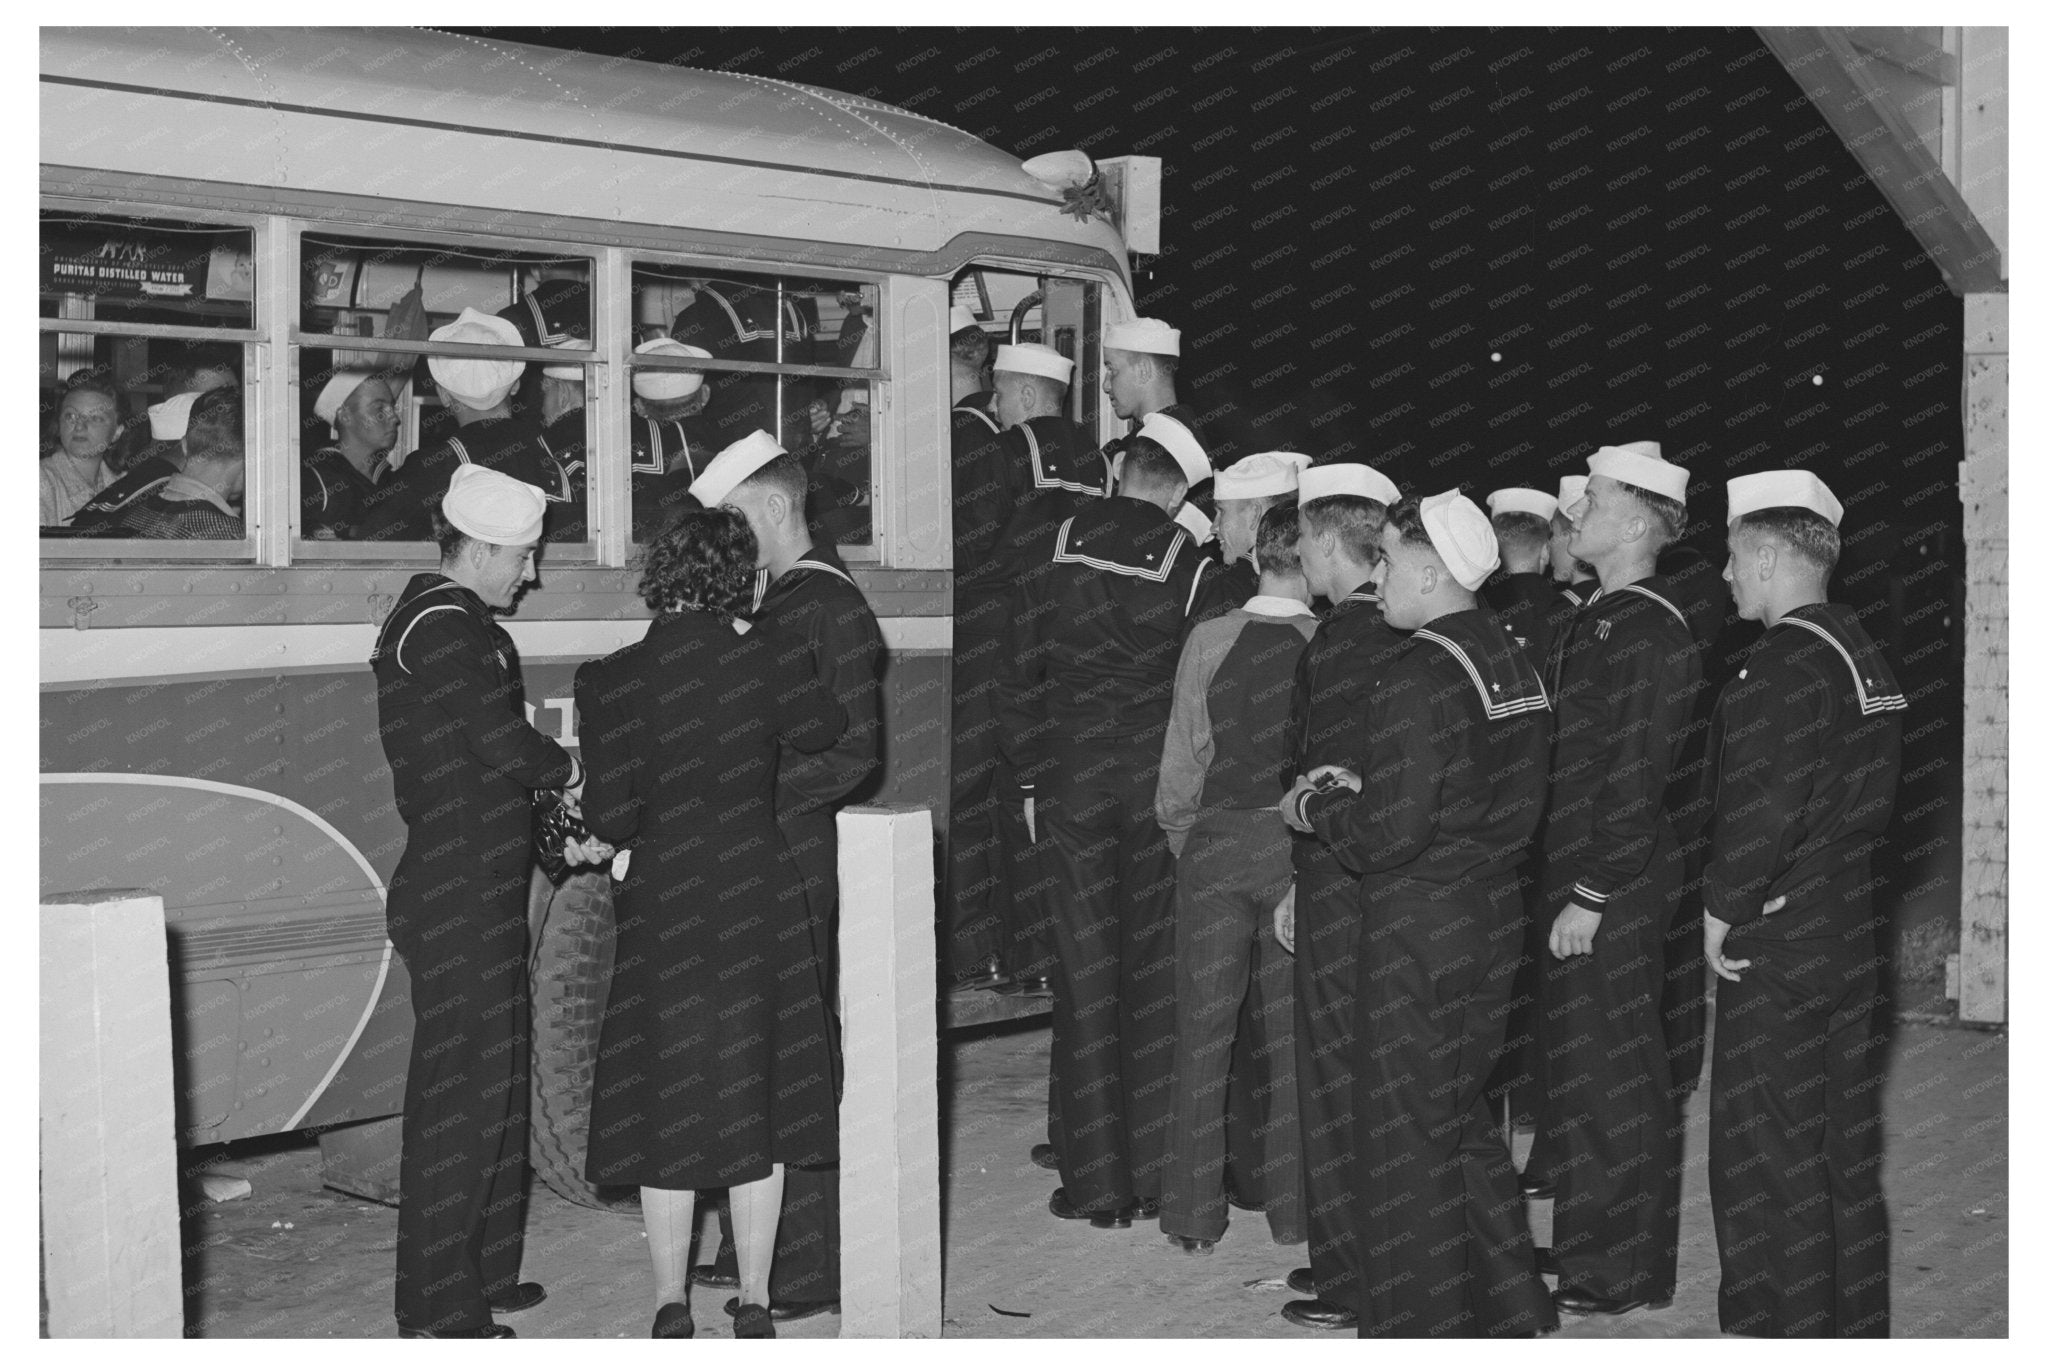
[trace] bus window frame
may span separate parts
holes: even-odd
[[[153,562],[201,561],[230,567],[264,563],[265,524],[258,495],[265,478],[266,448],[262,402],[272,328],[266,327],[264,278],[274,244],[274,216],[113,200],[86,200],[43,194],[39,198],[39,223],[43,214],[116,217],[173,224],[205,224],[249,229],[257,283],[251,300],[253,328],[216,328],[149,323],[122,324],[111,320],[38,317],[38,334],[63,333],[194,341],[238,345],[242,353],[242,393],[244,432],[244,537],[237,541],[88,538],[38,538],[39,560],[99,563],[141,567]],[[128,421],[148,421],[146,411],[131,416]]]
[[[870,368],[705,359],[679,356],[631,354],[627,356],[626,407],[631,412],[631,370],[646,369],[714,373],[749,373],[850,379],[867,383],[869,396],[870,544],[832,546],[845,563],[886,568],[890,560],[882,498],[898,483],[894,462],[902,457],[903,443],[884,434],[888,424],[880,419],[890,406],[886,395],[894,376],[889,363],[894,328],[883,325],[892,305],[890,275],[831,266],[826,273],[832,281],[874,288],[876,301],[868,325],[878,330],[875,365]],[[735,274],[775,279],[816,277],[803,275],[799,262],[780,263],[635,249],[622,253],[626,258],[626,305],[630,314],[635,272],[642,263],[702,275]],[[625,539],[630,543],[630,477],[627,481]]]

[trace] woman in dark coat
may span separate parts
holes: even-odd
[[[718,509],[680,513],[649,551],[641,592],[656,615],[644,640],[578,669],[575,686],[587,783],[581,808],[590,833],[631,853],[617,897],[616,962],[594,1081],[586,1169],[593,1182],[639,1184],[658,1291],[655,1336],[691,1335],[686,1277],[696,1189],[729,1187],[742,1283],[735,1335],[773,1336],[765,1304],[787,1164],[827,1160],[836,1122],[824,1002],[811,964],[806,899],[775,822],[773,802],[778,742],[812,753],[835,742],[846,724],[841,706],[815,678],[805,646],[737,619],[750,600],[757,544],[738,512]]]

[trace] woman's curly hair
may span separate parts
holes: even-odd
[[[645,554],[640,592],[650,609],[658,614],[683,609],[708,612],[730,621],[750,608],[758,548],[756,539],[741,513],[721,507],[707,510],[692,508],[677,511]]]

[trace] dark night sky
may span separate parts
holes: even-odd
[[[1960,301],[1849,152],[1751,29],[1496,30],[473,30],[493,37],[777,77],[870,96],[955,124],[1020,157],[1077,145],[1100,155],[1140,152],[1164,158],[1164,252],[1138,272],[1138,305],[1184,329],[1185,397],[1211,422],[1219,459],[1266,447],[1363,458],[1422,493],[1462,484],[1475,496],[1514,482],[1550,487],[1600,443],[1651,438],[1692,471],[1696,542],[1718,559],[1726,477],[1793,464],[1819,472],[1848,508],[1836,596],[1864,607],[1924,718],[1960,712],[1962,559],[1954,467],[1961,457]],[[1907,759],[1952,753],[1959,725],[1912,726]]]

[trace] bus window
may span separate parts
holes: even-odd
[[[427,244],[363,238],[310,227],[302,233],[296,551],[318,558],[334,552],[333,542],[374,542],[380,555],[429,556],[436,507],[453,469],[468,461],[504,470],[541,488],[549,501],[546,540],[559,546],[584,546],[589,538],[587,461],[592,426],[585,402],[591,346],[591,258],[544,250],[501,248],[487,243]],[[549,353],[520,357],[476,353],[478,346]],[[433,332],[459,324],[464,334],[434,341]]]
[[[254,551],[242,504],[247,472],[243,382],[254,332],[254,231],[249,225],[135,217],[47,208],[41,212],[39,266],[40,533],[48,555],[244,558]],[[188,451],[188,424],[198,416]]]
[[[641,261],[634,264],[632,304],[637,346],[633,358],[633,538],[643,543],[655,535],[694,476],[719,451],[757,429],[768,431],[803,462],[810,475],[812,534],[857,551],[874,547],[872,430],[870,419],[879,379],[878,287],[871,283],[752,274],[688,263]]]

